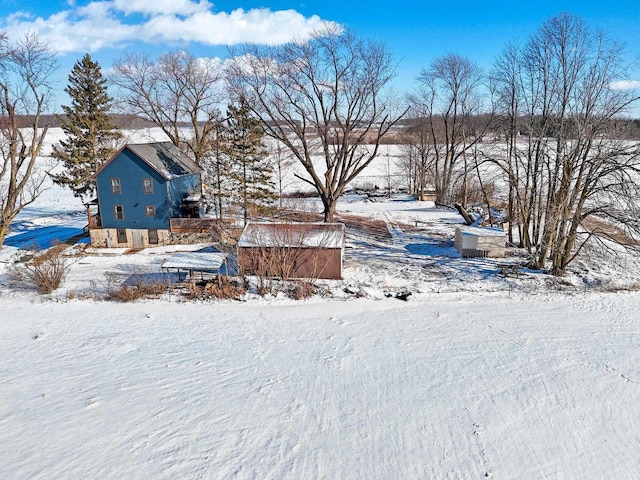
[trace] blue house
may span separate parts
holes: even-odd
[[[90,216],[89,229],[92,245],[97,246],[140,248],[151,245],[168,244],[172,218],[202,217],[200,168],[190,158],[171,143],[127,144],[113,155],[96,173],[98,216]]]

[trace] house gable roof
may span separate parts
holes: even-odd
[[[158,142],[156,143],[134,144],[127,144],[117,152],[104,164],[100,168],[97,173],[104,169],[112,161],[126,149],[129,150],[146,163],[164,178],[170,180],[181,176],[200,173],[201,170],[194,161],[190,159],[187,155],[170,142]]]

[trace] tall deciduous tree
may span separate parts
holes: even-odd
[[[43,43],[33,33],[28,33],[12,45],[5,36],[0,37],[0,245],[2,245],[12,222],[22,209],[36,200],[46,184],[47,175],[42,166],[37,161],[41,153],[48,126],[42,117],[46,112],[51,93],[50,78],[57,65],[55,57]]]
[[[549,266],[554,274],[562,275],[587,240],[602,236],[612,238],[603,228],[593,228],[598,216],[614,219],[612,226],[632,227],[633,222],[623,220],[637,207],[640,154],[637,143],[625,142],[622,135],[623,116],[633,102],[639,99],[636,91],[613,89],[614,81],[626,77],[620,45],[610,40],[604,33],[591,30],[580,18],[569,14],[561,14],[543,23],[523,48],[509,47],[499,59],[494,76],[498,89],[507,140],[506,151],[489,155],[505,172],[510,188],[510,198],[513,221],[519,223],[521,241],[535,256],[539,267]]]
[[[238,106],[230,105],[227,112],[227,124],[221,144],[222,151],[228,159],[227,164],[229,168],[227,175],[231,184],[231,201],[241,206],[243,210],[244,221],[246,225],[251,207],[263,205],[273,201],[276,197],[272,178],[273,170],[268,158],[268,153],[263,141],[264,131],[260,121],[252,115],[249,106],[244,98],[240,98]]]
[[[54,182],[70,188],[76,197],[83,198],[93,196],[96,192],[96,188],[94,175],[98,169],[114,153],[116,140],[121,137],[121,133],[112,122],[108,114],[113,99],[108,95],[106,81],[103,76],[100,65],[92,60],[89,54],[85,54],[82,59],[75,64],[69,76],[69,84],[64,90],[71,98],[71,106],[62,105],[65,115],[62,120],[62,128],[68,139],[60,141],[60,147],[55,147],[52,156],[62,161],[65,170],[53,176]]]
[[[449,204],[456,200],[461,200],[464,204],[464,199],[454,199],[454,188],[458,179],[463,179],[461,190],[466,188],[466,176],[467,171],[466,156],[481,138],[489,123],[479,125],[473,121],[481,112],[482,104],[480,91],[484,78],[482,71],[479,66],[469,59],[455,54],[449,54],[434,60],[428,69],[423,69],[418,78],[418,89],[409,97],[419,116],[424,117],[428,124],[428,132],[430,139],[436,201],[443,204]]]
[[[236,54],[229,68],[228,83],[231,94],[236,98],[244,97],[254,114],[261,120],[267,135],[282,143],[301,164],[306,174],[298,177],[316,189],[323,203],[325,221],[331,221],[335,213],[337,202],[347,186],[366,168],[377,155],[381,139],[402,116],[393,97],[385,95],[385,90],[395,73],[395,62],[384,45],[363,40],[348,31],[338,31],[328,29],[315,33],[307,42],[296,42],[274,47],[247,46]]]
[[[110,80],[116,88],[116,95],[119,106],[127,112],[141,116],[149,120],[159,127],[175,145],[190,155],[198,165],[202,165],[204,159],[212,153],[212,145],[222,119],[219,108],[221,97],[220,83],[221,75],[220,63],[215,59],[197,58],[184,50],[163,54],[156,61],[148,56],[139,54],[128,54],[114,63]]]
[[[402,137],[402,147],[403,160],[402,167],[407,179],[407,185],[410,192],[418,198],[422,198],[428,186],[433,188],[435,180],[434,164],[435,162],[435,150],[436,146],[433,143],[432,130],[428,119],[420,115],[416,115],[408,119],[409,123],[404,127]]]

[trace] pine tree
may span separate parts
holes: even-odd
[[[227,113],[227,125],[221,147],[227,158],[229,163],[228,177],[233,186],[231,193],[231,201],[243,208],[244,222],[246,224],[250,207],[267,205],[276,199],[273,181],[273,168],[269,161],[266,147],[263,140],[264,132],[258,119],[252,116],[250,109],[245,99],[241,98],[238,106],[229,105]]]
[[[221,219],[225,216],[223,211],[229,204],[231,187],[228,174],[230,168],[225,146],[227,142],[226,125],[226,119],[218,121],[210,137],[210,150],[208,155],[203,158],[201,163],[202,171],[203,193],[208,212],[213,211],[217,219]]]
[[[67,136],[66,140],[62,140],[59,147],[55,146],[52,156],[62,161],[64,169],[62,173],[52,176],[55,183],[70,188],[76,197],[83,199],[96,195],[96,187],[94,175],[98,169],[114,152],[113,144],[122,134],[112,122],[108,114],[113,99],[107,93],[106,81],[103,76],[100,65],[92,60],[89,54],[85,54],[83,58],[75,64],[69,76],[69,84],[64,90],[71,98],[71,106],[62,106],[65,116],[62,120],[62,129]]]

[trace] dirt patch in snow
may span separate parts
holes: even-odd
[[[338,220],[344,223],[346,228],[354,233],[358,233],[375,239],[379,241],[387,241],[391,239],[391,235],[384,221],[374,219],[355,215],[339,215]]]

